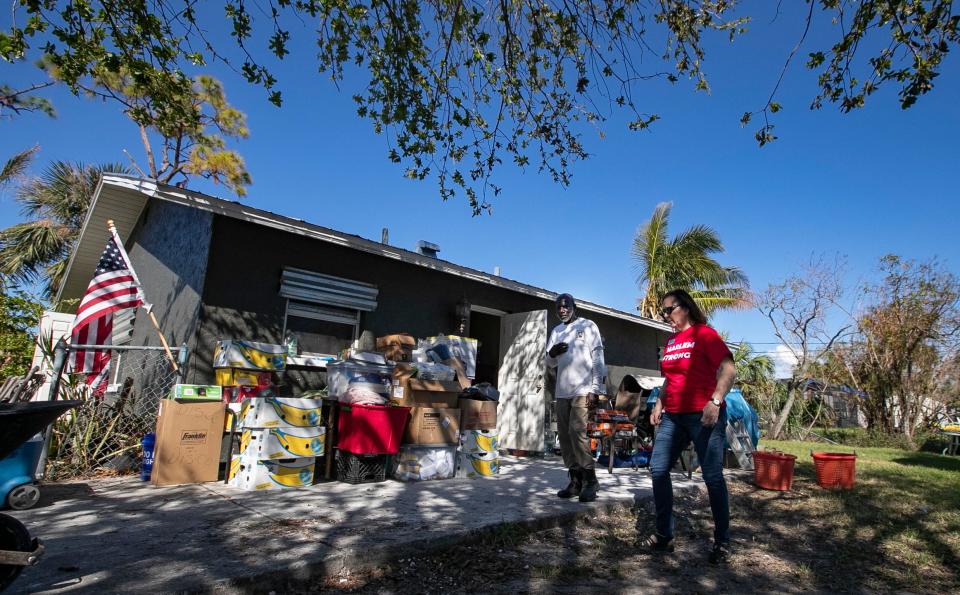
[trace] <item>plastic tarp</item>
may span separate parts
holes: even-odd
[[[728,394],[725,399],[728,419],[728,423],[740,420],[750,437],[755,448],[758,443],[760,437],[759,422],[759,418],[756,412],[747,402],[739,389],[734,388]]]

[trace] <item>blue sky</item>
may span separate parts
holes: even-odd
[[[718,39],[711,42],[706,66],[712,93],[695,93],[690,84],[649,83],[638,88],[644,110],[662,115],[650,132],[628,133],[619,114],[603,126],[603,138],[593,129],[584,129],[584,142],[592,158],[575,166],[572,186],[563,189],[535,171],[504,168],[497,180],[505,189],[495,202],[493,214],[472,218],[465,200],[440,201],[435,183],[404,180],[401,168],[386,160],[387,140],[356,116],[351,97],[362,79],[349,76],[339,91],[314,68],[308,30],[295,31],[294,54],[277,69],[286,102],[281,110],[268,104],[259,89],[246,85],[233,73],[213,70],[224,82],[230,101],[248,114],[251,137],[237,144],[255,181],[242,202],[376,240],[387,226],[392,244],[412,249],[420,238],[440,244],[442,258],[490,272],[498,265],[507,277],[631,311],[640,294],[629,254],[632,236],[659,201],[673,201],[672,231],[700,222],[717,229],[727,248],[720,261],[743,268],[757,291],[797,270],[813,254],[846,255],[851,285],[874,274],[879,256],[891,252],[915,259],[941,258],[953,272],[960,271],[960,248],[955,236],[960,209],[957,186],[960,88],[956,55],[947,59],[935,90],[907,112],[900,109],[892,89],[875,95],[863,110],[844,115],[831,105],[815,112],[806,109],[815,93],[815,76],[801,68],[806,52],[830,45],[830,24],[818,21],[778,95],[785,109],[775,120],[779,141],[761,149],[753,139],[753,126],[740,128],[739,115],[762,105],[803,25],[796,15],[784,14],[771,23],[773,12],[758,15],[751,32],[731,45]],[[30,115],[0,122],[0,159],[35,143],[42,146],[38,166],[55,159],[86,162],[126,161],[121,149],[142,156],[136,129],[112,106],[53,92],[59,118]],[[761,351],[774,341],[769,324],[755,312],[718,314],[712,322],[735,339],[753,340]],[[13,84],[34,80],[30,65],[1,65],[0,81]],[[10,191],[0,195],[0,227],[20,220]],[[230,199],[227,189],[198,181],[193,188]]]

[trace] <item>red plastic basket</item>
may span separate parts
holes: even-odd
[[[855,481],[856,453],[831,453],[815,452],[811,454],[814,462],[818,484],[824,488],[852,489]]]
[[[764,489],[782,491],[790,490],[792,483],[796,456],[782,453],[777,451],[755,451],[753,455],[755,474],[755,484]]]
[[[337,448],[356,454],[397,454],[401,440],[410,412],[410,408],[404,407],[352,404],[348,405],[340,404],[339,412]]]

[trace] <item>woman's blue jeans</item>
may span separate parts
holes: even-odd
[[[692,441],[701,467],[703,480],[706,485],[715,526],[714,536],[715,542],[729,543],[729,506],[728,493],[722,470],[725,444],[725,430],[727,422],[726,408],[722,407],[717,424],[712,427],[704,427],[701,423],[702,412],[680,414],[663,412],[656,436],[650,467],[652,477],[656,514],[656,530],[659,535],[670,539],[674,538],[673,493],[670,472],[683,450]]]

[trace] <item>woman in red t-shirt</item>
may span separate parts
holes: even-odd
[[[670,472],[683,450],[692,441],[701,467],[715,524],[714,542],[708,559],[714,563],[725,561],[728,555],[729,537],[729,513],[728,494],[722,470],[725,441],[726,416],[724,399],[735,381],[736,370],[731,353],[718,333],[706,324],[706,318],[689,294],[681,289],[666,293],[661,302],[661,317],[672,326],[675,333],[664,347],[661,367],[665,382],[651,415],[651,423],[658,428],[650,465],[656,510],[656,534],[644,540],[641,545],[656,551],[673,551],[673,496]]]

